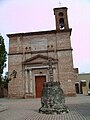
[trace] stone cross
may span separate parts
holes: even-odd
[[[53,59],[49,58],[48,57],[48,62],[43,62],[44,65],[47,65],[45,64],[49,65],[49,75],[50,79],[49,77],[50,82],[54,82],[53,79],[53,71],[52,64],[56,62],[51,60]]]
[[[53,70],[52,65],[53,63],[51,58],[50,57],[47,64],[49,65],[49,72],[50,82],[53,82]]]
[[[61,6],[61,1],[59,1],[59,6]]]

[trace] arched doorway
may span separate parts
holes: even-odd
[[[79,83],[75,83],[75,85],[76,93],[79,94]]]

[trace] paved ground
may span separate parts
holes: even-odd
[[[8,108],[7,110],[0,112],[0,120],[90,120],[90,96],[77,95],[79,96],[75,97],[66,97],[66,105],[69,107],[70,111],[70,112],[66,114],[66,113],[58,115],[47,115],[38,113],[38,109],[39,109],[41,105],[40,103],[40,99],[0,99],[0,104],[6,105]]]

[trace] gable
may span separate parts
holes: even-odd
[[[54,61],[56,61],[56,59],[46,56],[42,55],[36,55],[26,60],[22,63],[23,65],[32,64],[43,64],[47,63],[49,58],[53,60]]]

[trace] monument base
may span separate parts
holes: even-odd
[[[66,105],[65,104],[65,99],[63,91],[60,86],[60,83],[58,82],[46,82],[44,85],[42,93],[41,102],[42,107],[39,109],[40,114],[41,113],[50,114],[54,114],[54,113],[58,114],[63,113],[63,112],[68,113],[69,111]]]

